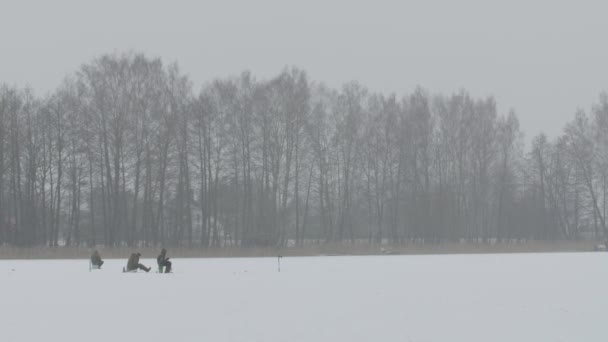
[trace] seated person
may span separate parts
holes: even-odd
[[[127,267],[126,271],[131,272],[129,271],[134,271],[138,269],[145,270],[143,271],[149,272],[151,268],[150,267],[146,267],[143,265],[139,263],[139,258],[140,260],[141,253],[132,253],[128,260]]]
[[[157,258],[157,261],[159,268],[164,267],[165,269],[164,273],[170,273],[172,264],[166,256],[166,249],[162,248],[161,252]]]
[[[101,268],[104,262],[101,258],[99,252],[96,250],[95,249],[91,256],[90,261],[92,265],[98,267],[96,268]]]

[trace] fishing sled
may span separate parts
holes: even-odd
[[[165,269],[164,266],[158,266],[157,272],[155,272],[160,274],[165,273],[165,271],[164,273]],[[173,268],[170,272],[166,272],[169,274],[173,273]]]
[[[122,272],[125,273],[137,273],[138,270],[137,269],[131,270],[127,270],[124,266]]]

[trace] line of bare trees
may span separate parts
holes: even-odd
[[[260,81],[245,71],[240,76],[214,80],[196,94],[189,79],[177,67],[136,53],[98,57],[65,80],[49,97],[37,98],[31,91],[0,85],[0,244],[27,246],[89,245],[260,246],[278,246],[333,242],[356,243],[435,243],[443,241],[508,241],[526,239],[572,239],[605,236],[608,198],[608,96],[603,94],[589,116],[580,110],[554,141],[538,134],[527,152],[515,113],[498,114],[494,98],[474,99],[464,89],[450,96],[435,96],[420,88],[403,97],[373,93],[358,83],[348,83],[338,90],[310,81],[304,71],[289,67],[273,79]]]

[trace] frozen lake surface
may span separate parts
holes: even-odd
[[[173,259],[175,274],[155,274],[155,259],[142,259],[143,264],[153,266],[151,273],[122,274],[126,260],[107,260],[102,270],[89,271],[87,260],[29,261],[0,261],[0,340],[8,342],[57,341],[101,342],[118,341],[172,342],[177,341],[258,341],[262,342],[295,341],[317,342],[428,341],[510,341],[608,341],[608,253],[559,253],[553,254],[534,254],[402,256],[287,257],[282,259],[279,274],[275,258],[198,259]]]

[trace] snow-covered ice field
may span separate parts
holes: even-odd
[[[87,260],[33,261],[0,261],[0,342],[83,341],[89,342],[132,341],[156,342],[191,341],[261,341],[353,342],[392,341],[510,341],[608,341],[608,253],[395,256],[287,257],[282,259],[279,274],[275,258],[202,259],[174,259],[175,274],[154,274],[155,263],[154,259],[142,259],[143,264],[154,266],[150,273],[122,274],[126,260],[107,260],[102,270],[89,272]]]

